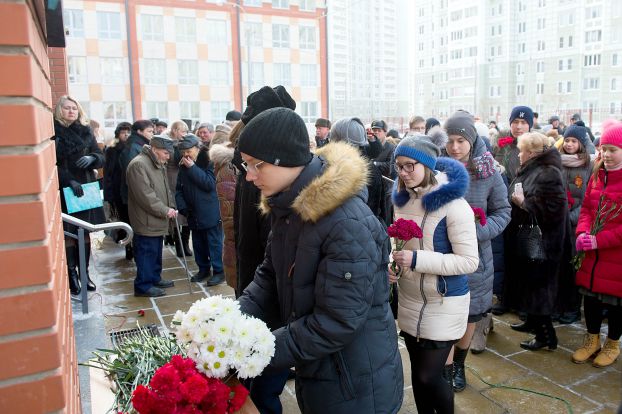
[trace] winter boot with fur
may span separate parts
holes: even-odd
[[[487,341],[487,337],[488,333],[494,330],[493,323],[492,314],[488,312],[487,316],[482,319],[476,323],[475,329],[473,337],[471,341],[470,349],[473,354],[477,354],[481,353],[485,350]]]

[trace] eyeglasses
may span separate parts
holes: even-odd
[[[253,164],[248,164],[246,161],[242,161],[241,164],[244,169],[247,173],[249,172],[258,173],[259,171],[259,167],[266,161],[261,161],[257,163]]]
[[[409,173],[413,172],[416,164],[418,164],[418,162],[413,162],[415,163],[406,163],[402,165],[395,163],[395,169],[399,172],[401,172],[403,170],[408,173]]]

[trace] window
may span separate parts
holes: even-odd
[[[263,36],[262,23],[258,22],[249,22],[244,24],[245,30],[244,32],[243,45],[247,46],[248,45],[255,47],[259,47],[263,46]]]
[[[558,59],[558,71],[563,71],[563,68],[564,62],[561,58],[559,61]]]
[[[299,29],[299,40],[301,49],[316,49],[316,40],[315,29],[314,27],[300,26]]]
[[[612,114],[616,113],[615,112],[615,108],[616,106],[615,102],[611,102],[610,105],[609,113]]]
[[[563,93],[563,82],[558,82],[558,92],[559,94]]]
[[[539,73],[543,73],[544,71],[544,61],[538,61],[536,64],[536,72]]]
[[[154,15],[142,14],[141,16],[142,30],[142,36],[143,40],[148,41],[163,41],[163,17],[158,15]]]
[[[613,55],[612,53],[612,66],[618,66],[619,59],[618,57],[618,53],[614,53]]]
[[[571,93],[572,89],[572,83],[571,81],[567,81],[566,87],[566,91],[567,93]]]
[[[545,49],[545,42],[543,40],[539,40],[538,43],[537,50],[540,51],[544,51]]]
[[[522,63],[517,63],[516,66],[516,73],[518,76],[526,74],[525,73],[524,64]]]
[[[301,86],[306,87],[314,87],[318,86],[317,73],[317,66],[312,64],[301,64],[300,67],[301,81]]]
[[[288,63],[273,63],[273,84],[278,85],[291,86],[291,65]]]
[[[251,87],[254,91],[256,87],[257,88],[264,86],[264,66],[262,62],[254,62],[250,64],[251,73],[250,80]]]
[[[111,84],[118,85],[124,83],[124,71],[123,58],[100,58],[101,72],[101,80],[102,84]]]
[[[526,32],[526,22],[520,22],[518,25],[518,33],[522,33]]]
[[[67,57],[68,67],[68,79],[69,83],[74,84],[82,84],[87,83],[86,58],[84,57]]]
[[[272,7],[275,8],[285,9],[289,8],[289,0],[272,0]]]
[[[246,6],[261,7],[262,0],[244,0],[243,4]]]
[[[207,19],[205,27],[207,44],[228,45],[227,26],[226,21],[222,20],[215,20]]]
[[[157,118],[164,121],[168,120],[168,102],[146,102],[146,119]]]
[[[523,84],[519,84],[518,86],[517,84],[516,95],[519,96],[523,96],[525,93],[525,85]]]
[[[195,60],[178,60],[178,77],[180,85],[194,85],[198,84],[198,62]]]
[[[81,10],[65,9],[63,11],[63,21],[69,37],[84,37],[84,32],[83,13]]]
[[[121,39],[121,32],[120,13],[114,12],[102,12],[98,11],[97,13],[98,37],[101,39]]]
[[[611,81],[611,89],[612,91],[616,91],[617,89],[617,80],[616,78],[612,78]]]
[[[599,87],[599,78],[584,78],[583,81],[583,89],[586,90],[591,90],[598,89]]]
[[[104,127],[114,127],[120,123],[127,120],[126,102],[103,102],[104,118]]]
[[[166,64],[165,59],[143,59],[143,66],[144,80],[145,84],[156,85],[163,85],[167,83],[166,76]]]
[[[275,24],[272,27],[272,46],[276,48],[289,48],[289,28],[287,25]]]
[[[594,30],[585,32],[585,43],[589,43],[598,42],[602,40],[602,30],[598,29],[600,30]]]
[[[544,94],[544,83],[537,83],[536,86],[536,94],[539,95]]]
[[[210,85],[217,86],[229,85],[230,82],[229,77],[229,69],[227,61],[212,61],[208,63],[209,70],[208,72]]]
[[[569,36],[568,39],[568,47],[572,47],[573,45],[573,36]]]
[[[537,23],[537,28],[538,30],[542,30],[545,29],[546,19],[541,17],[542,18],[538,18]]]
[[[524,42],[522,42],[518,44],[518,53],[521,54],[525,54],[526,52],[526,43]]]
[[[300,0],[299,3],[299,9],[302,11],[315,11],[316,7],[315,0]]]
[[[538,7],[541,8],[546,6],[546,0],[539,0],[538,3]]]
[[[231,110],[232,106],[229,101],[213,101],[210,103],[211,109],[211,120],[216,123],[217,122],[221,122],[225,120],[227,112]]]
[[[601,60],[601,54],[595,54],[593,55],[585,55],[584,58],[584,65],[585,67],[590,66],[600,66]]]
[[[196,20],[193,18],[187,17],[183,17],[175,16],[175,33],[177,42],[196,43]]]
[[[573,63],[572,59],[567,59],[567,70],[572,70],[572,61]]]
[[[313,123],[318,117],[317,106],[317,102],[301,102],[301,116],[306,123]]]
[[[600,6],[596,6],[588,7],[585,10],[585,16],[586,20],[594,19],[596,18],[600,18],[602,13],[602,6],[598,5]]]
[[[560,37],[559,40],[559,47],[560,49],[564,47],[564,37]]]
[[[187,119],[193,121],[199,121],[200,116],[199,109],[199,102],[189,102],[180,102],[180,119]]]

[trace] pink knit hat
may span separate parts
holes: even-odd
[[[615,121],[613,122],[605,122],[608,124],[603,123],[604,131],[601,137],[600,141],[600,145],[613,145],[622,148],[622,122]]]

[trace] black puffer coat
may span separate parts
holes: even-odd
[[[104,157],[89,126],[85,126],[76,121],[68,127],[55,120],[54,124],[55,134],[51,139],[55,141],[56,147],[56,163],[58,171],[60,193],[63,213],[67,212],[63,188],[69,187],[71,181],[76,181],[82,184],[97,182],[97,177],[94,170],[103,166]],[[93,224],[100,224],[105,222],[105,215],[102,207],[92,209],[70,214],[77,218]],[[76,166],[76,162],[82,157],[89,155],[95,157],[95,161],[85,169]],[[64,224],[64,229],[69,232],[76,233],[76,226]]]
[[[276,351],[269,368],[296,367],[296,390],[299,407],[303,413],[359,414],[372,413],[396,413],[401,405],[403,394],[403,374],[394,321],[388,303],[388,281],[387,272],[389,241],[385,230],[366,205],[365,161],[354,148],[344,143],[331,143],[321,149],[288,190],[261,202],[264,211],[270,211],[272,227],[264,261],[257,270],[254,279],[240,298],[241,310],[265,320],[277,318],[280,327],[274,331],[276,338]]]
[[[121,192],[121,188],[124,175],[122,171],[119,158],[125,147],[124,142],[119,141],[113,146],[108,147],[105,151],[104,178],[103,182],[104,200],[114,204],[122,203]]]
[[[568,266],[571,258],[570,225],[567,200],[560,154],[553,148],[531,159],[519,170],[515,179],[510,186],[510,194],[513,194],[516,183],[522,183],[525,200],[521,208],[512,203],[511,221],[505,232],[505,266],[504,303],[509,307],[535,315],[551,315],[556,309],[557,296],[560,286],[560,271],[564,271],[564,266]],[[523,224],[528,225],[531,221],[530,216],[534,216],[541,229],[546,260],[541,263],[530,263],[516,256],[519,225]]]

